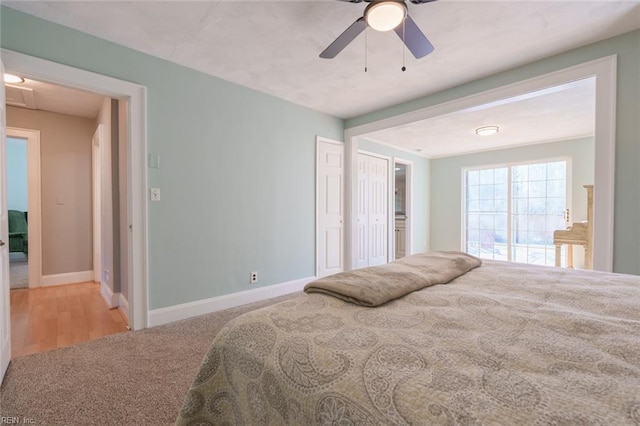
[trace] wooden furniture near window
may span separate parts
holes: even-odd
[[[583,245],[585,258],[584,263],[584,269],[592,269],[593,235],[593,185],[584,185],[587,191],[587,221],[576,222],[564,230],[558,230],[554,231],[554,237],[553,241],[555,246],[555,266],[561,266],[561,246],[566,243],[567,247],[567,268],[573,268],[573,245]]]

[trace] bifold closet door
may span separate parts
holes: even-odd
[[[363,154],[358,154],[358,197],[357,224],[358,230],[357,234],[358,254],[356,261],[356,268],[379,265],[387,263],[388,233],[388,160]]]

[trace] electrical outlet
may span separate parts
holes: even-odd
[[[258,281],[258,272],[256,271],[254,271],[250,273],[250,283],[257,283]]]

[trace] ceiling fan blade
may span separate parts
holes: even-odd
[[[363,31],[364,31],[367,25],[363,17],[360,17],[329,45],[319,56],[322,58],[330,59],[335,57],[339,53],[350,43]]]
[[[404,43],[414,56],[414,57],[418,59],[423,57],[434,51],[434,46],[429,41],[409,15],[407,15],[404,24]],[[403,40],[403,25],[398,25],[394,30],[399,37]]]

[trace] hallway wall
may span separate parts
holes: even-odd
[[[41,145],[41,196],[42,218],[42,276],[87,271],[92,270],[91,139],[96,126],[95,120],[67,115],[12,107],[7,107],[7,125],[11,127],[39,130]]]

